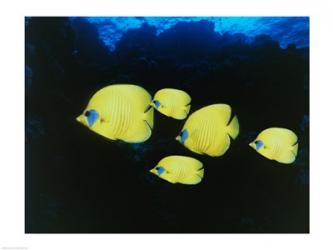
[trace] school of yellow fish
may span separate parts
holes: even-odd
[[[170,88],[165,88],[157,91],[153,98],[145,89],[139,86],[130,84],[114,84],[103,88],[96,92],[91,98],[83,112],[76,120],[96,133],[111,140],[120,140],[130,143],[139,143],[148,140],[151,136],[154,125],[154,109],[167,116],[179,120],[183,120],[187,118],[182,129],[175,139],[189,150],[198,154],[216,157],[224,155],[230,146],[231,141],[236,139],[239,133],[239,124],[237,116],[232,114],[232,108],[227,104],[219,103],[206,106],[190,114],[191,98],[189,94],[182,90]],[[249,146],[268,159],[289,165],[295,161],[298,150],[298,138],[294,132],[285,128],[274,127],[263,130]],[[189,156],[172,155],[162,159],[150,172],[171,183],[188,184],[192,185],[200,183],[204,175],[203,164],[198,160]]]

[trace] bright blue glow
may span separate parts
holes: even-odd
[[[181,143],[184,144],[186,139],[188,138],[188,132],[186,129],[182,131],[180,135],[181,137]]]
[[[161,105],[159,101],[155,100],[153,102],[156,108],[159,108],[160,104]]]
[[[265,144],[260,140],[256,141],[255,140],[256,150],[258,150]]]
[[[139,28],[145,23],[155,27],[157,36],[162,33],[162,32],[181,21],[184,22],[195,22],[203,20],[213,22],[215,31],[221,34],[228,32],[230,34],[242,33],[247,36],[249,44],[256,36],[265,34],[271,36],[273,40],[279,41],[281,47],[284,48],[288,46],[288,44],[294,44],[298,47],[309,47],[309,17],[85,17],[89,22],[96,25],[101,39],[110,50],[114,50],[116,42],[120,40],[123,34],[129,29]]]
[[[161,166],[160,166],[156,167],[156,168],[158,175],[161,175],[164,171],[165,173],[165,168]]]
[[[92,126],[98,118],[99,116],[98,112],[95,110],[89,110],[89,113],[87,117],[88,122],[89,126]]]

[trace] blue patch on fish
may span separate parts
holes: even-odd
[[[161,166],[157,166],[156,168],[158,175],[161,175],[164,171],[165,173],[165,168]]]
[[[153,102],[156,108],[157,108],[161,105],[159,101],[155,100],[153,100]]]
[[[85,115],[87,117],[88,125],[91,126],[92,126],[99,117],[99,115],[97,111],[95,110],[90,110],[86,112]]]
[[[256,150],[258,150],[265,144],[260,140],[256,141],[255,140]]]
[[[188,132],[186,129],[184,130],[180,133],[181,141],[181,142],[183,145],[185,141],[188,137]]]

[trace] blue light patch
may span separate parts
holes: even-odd
[[[265,144],[260,140],[256,141],[255,140],[256,150],[258,150]]]
[[[95,110],[89,110],[88,114],[86,115],[87,117],[88,125],[91,127],[99,117],[99,115],[97,111]]]
[[[158,175],[160,175],[165,172],[165,168],[161,166],[157,166],[156,168]]]
[[[159,101],[155,100],[153,102],[156,108],[159,108],[160,106],[161,105]]]
[[[188,137],[188,132],[186,129],[184,130],[180,133],[181,141],[181,142],[183,145],[185,141]]]
[[[300,48],[309,46],[309,17],[222,17],[210,17],[200,16],[198,17],[72,17],[71,21],[82,18],[93,24],[96,28],[101,39],[108,48],[112,51],[115,51],[117,43],[129,29],[138,29],[145,23],[153,27],[154,27],[156,36],[158,36],[180,22],[185,22],[189,24],[192,22],[207,21],[214,25],[214,31],[221,35],[228,34],[232,35],[237,34],[243,34],[245,37],[245,41],[250,43],[254,42],[256,36],[266,34],[273,38],[273,40],[279,41],[281,47],[286,48],[290,44],[296,44],[296,46]]]

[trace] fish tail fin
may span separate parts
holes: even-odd
[[[187,115],[188,115],[190,111],[191,105],[186,105],[185,107],[185,111]]]
[[[204,168],[201,168],[197,173],[198,176],[202,179],[204,175]]]
[[[296,145],[293,145],[292,149],[292,153],[296,156],[298,152],[298,143],[294,144]]]
[[[229,123],[228,127],[229,131],[229,135],[235,140],[239,133],[239,124],[237,116],[234,116],[230,123]]]

